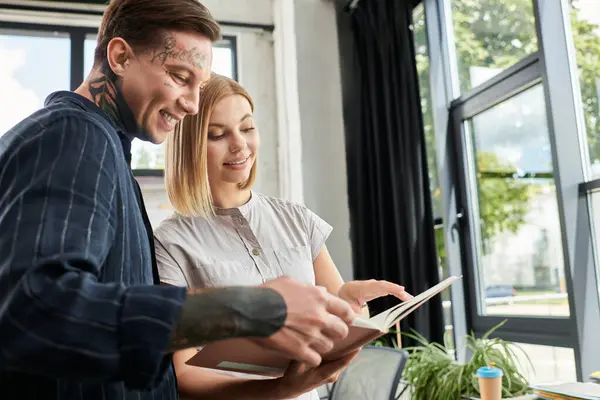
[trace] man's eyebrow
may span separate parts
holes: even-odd
[[[166,64],[165,66],[168,68],[177,72],[187,72],[193,75],[195,75],[195,71],[193,71],[193,69],[186,65],[178,64]]]

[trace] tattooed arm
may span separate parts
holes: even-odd
[[[170,350],[174,351],[192,346],[200,346],[212,341],[228,338],[249,336],[258,337],[267,337],[283,327],[286,318],[287,310],[285,301],[280,294],[273,289],[237,287],[233,288],[194,290],[187,298],[183,306],[179,321],[172,340]]]
[[[202,289],[189,295],[184,303],[177,327],[174,332],[170,350],[175,350],[202,345],[208,342],[226,338],[239,337],[251,337],[262,346],[284,352],[294,359],[304,362],[311,366],[320,365],[321,355],[332,349],[334,341],[345,337],[348,332],[348,325],[355,316],[346,302],[313,285],[304,284],[287,277],[282,277],[269,282],[259,287],[249,288]]]

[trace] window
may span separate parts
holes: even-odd
[[[95,49],[97,44],[96,39],[96,34],[89,34],[85,36],[84,45],[84,76],[86,76],[92,71],[94,62],[94,57]]]
[[[538,50],[535,22],[532,0],[452,0],[452,15],[460,88],[463,93],[481,84],[522,59]]]
[[[448,127],[448,133],[438,137],[438,144],[445,146],[437,162],[444,162],[443,186],[450,203],[443,205],[450,215],[444,223],[446,229],[456,233],[449,244],[449,269],[456,271],[458,265],[464,275],[465,307],[454,304],[454,330],[466,329],[479,336],[503,322],[493,335],[520,345],[533,363],[535,374],[527,370],[530,383],[583,380],[598,367],[595,356],[600,349],[596,338],[600,323],[598,296],[600,292],[600,194],[600,64],[600,4],[595,0],[450,0],[441,2],[431,1],[424,2],[430,29],[429,38],[435,127]],[[457,341],[458,355],[466,349]],[[455,242],[460,248],[459,258],[455,256]],[[448,115],[442,112],[449,101]]]
[[[412,22],[416,61],[419,83],[419,89],[421,100],[421,107],[423,118],[423,125],[425,137],[427,162],[433,214],[436,222],[434,227],[439,267],[440,281],[449,276],[446,260],[446,250],[444,244],[444,234],[442,222],[442,200],[437,167],[435,141],[435,135],[433,127],[433,117],[431,107],[431,94],[429,80],[430,69],[427,39],[427,29],[423,4],[419,4],[413,9]],[[454,335],[452,321],[450,289],[441,293],[443,308],[447,347],[454,348]]]
[[[600,296],[600,241],[600,191],[595,190],[588,194],[589,203],[591,203],[592,225],[593,237],[595,242],[594,245],[596,257],[596,266],[597,270],[596,274],[598,283],[598,291]]]
[[[539,84],[479,114],[467,122],[467,132],[471,134],[472,149],[470,156],[476,184],[476,203],[479,214],[476,225],[478,262],[478,293],[482,301],[481,314],[567,316],[569,312],[565,283],[561,236],[548,130],[543,87]]]
[[[518,347],[515,351],[518,363],[522,367],[520,372],[527,378],[529,383],[533,385],[536,384],[566,382],[573,382],[577,381],[575,356],[572,348],[555,347],[549,346],[520,343],[515,343]]]
[[[237,80],[237,75],[235,66],[234,51],[234,43],[232,37],[216,44],[213,49],[213,61],[212,70],[217,73]]]
[[[132,140],[132,159],[131,166],[135,174],[150,175],[160,175],[164,169],[165,157],[164,144],[157,145],[137,139]],[[220,42],[215,44],[213,51],[213,61],[212,70],[217,73],[223,75],[236,79],[235,64],[235,37],[226,37]],[[92,69],[96,40],[96,35],[88,35],[85,40],[84,49],[84,70],[86,74]]]
[[[427,41],[427,34],[425,17],[423,5],[419,4],[415,8],[413,12],[413,33],[414,37],[416,62],[419,81],[419,89],[421,100],[421,107],[423,118],[423,124],[425,136],[428,168],[429,174],[430,188],[433,206],[433,213],[435,218],[441,218],[442,214],[441,203],[441,197],[435,150],[435,135],[433,129],[433,119],[431,107],[431,97],[429,81],[429,75],[430,71]]]
[[[600,2],[593,0],[575,0],[571,2],[570,12],[571,32],[576,52],[576,59],[583,109],[589,154],[590,171],[593,178],[600,178],[600,105],[599,101],[600,89]]]
[[[0,29],[0,84],[0,136],[30,114],[42,107],[47,96],[54,91],[68,89],[70,84],[70,40],[67,33],[59,32],[44,32]],[[44,66],[41,74],[40,66]]]
[[[456,148],[456,176],[450,178],[458,193],[457,206],[463,216],[453,223],[460,238],[462,270],[465,275],[468,329],[480,336],[504,321],[494,334],[508,341],[574,349],[576,342],[572,334],[575,321],[571,318],[570,295],[563,251],[564,241],[559,204],[559,194],[555,182],[555,153],[552,148],[553,132],[549,123],[545,69],[540,60],[540,53],[536,52],[499,71],[496,75],[452,102],[450,110],[453,119],[451,136]]]
[[[569,14],[571,25],[571,33],[576,53],[576,61],[585,129],[585,137],[587,144],[589,168],[589,176],[593,179],[600,179],[600,3],[594,0],[573,0],[570,4]],[[589,195],[592,217],[592,225],[594,232],[596,255],[600,249],[600,197],[597,191]],[[598,276],[600,277],[600,264],[597,259]],[[600,293],[600,278],[597,286]]]

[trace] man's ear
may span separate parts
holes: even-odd
[[[117,37],[110,40],[107,47],[107,61],[110,68],[114,73],[118,76],[122,75],[128,67],[131,58],[133,54],[132,50],[128,43],[124,39]]]

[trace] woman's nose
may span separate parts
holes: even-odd
[[[232,152],[237,152],[244,149],[246,145],[246,143],[245,139],[239,130],[236,130],[231,133],[230,150]]]

